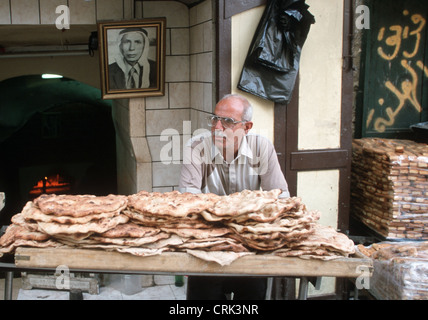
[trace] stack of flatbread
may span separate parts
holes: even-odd
[[[115,227],[120,224],[126,223],[129,219],[120,213],[127,207],[127,200],[126,196],[114,195],[103,196],[85,195],[52,195],[43,195],[37,198],[32,202],[27,203],[22,213],[25,219],[30,221],[34,219],[37,223],[39,231],[46,233],[57,239],[62,239],[72,241],[77,241],[85,239],[95,233],[103,233]]]
[[[201,212],[215,206],[213,205],[222,198],[214,194],[201,194],[181,193],[174,191],[162,193],[142,191],[128,197],[128,207],[124,212],[131,220],[135,224],[154,227],[169,235],[173,242],[168,243],[168,251],[184,251],[196,255],[204,256],[207,261],[208,257],[207,252],[232,252],[235,256],[239,253],[250,251],[238,241],[229,237],[231,230],[220,223],[207,221],[201,216]]]
[[[353,241],[343,234],[336,231],[331,227],[322,226],[318,222],[321,214],[317,211],[308,211],[306,207],[298,197],[279,199],[280,190],[262,191],[252,191],[245,190],[221,198],[215,205],[201,213],[203,217],[209,221],[221,222],[233,231],[230,237],[237,239],[247,247],[258,252],[272,253],[279,256],[291,256],[303,258],[312,258],[324,260],[329,260],[341,257],[346,257],[355,252]]]
[[[157,228],[141,226],[129,221],[123,224],[120,224],[113,228],[103,233],[93,233],[90,237],[76,241],[66,241],[62,240],[62,243],[79,248],[96,249],[103,249],[107,251],[115,251],[127,253],[140,256],[148,256],[160,254],[167,249],[169,244],[174,244],[181,243],[180,239],[172,238],[166,233]]]
[[[214,194],[201,194],[181,193],[177,191],[165,192],[166,193],[141,191],[139,193],[128,196],[128,206],[123,213],[136,223],[147,226],[173,228],[187,228],[204,229],[211,228],[212,224],[207,224],[205,220],[200,217],[200,212],[214,205],[221,197]]]
[[[309,259],[330,260],[342,257],[347,257],[355,252],[355,243],[344,234],[336,231],[330,226],[325,226],[318,224],[314,224],[314,231],[303,237],[289,242],[283,247],[274,251],[273,254],[284,257],[297,257],[305,259]]]
[[[295,197],[284,199],[278,199],[281,190],[261,191],[251,191],[245,190],[221,198],[213,207],[206,210],[201,214],[209,221],[220,221],[233,231],[232,238],[237,239],[248,247],[260,251],[272,251],[281,248],[289,242],[305,236],[313,231],[313,226],[319,218],[319,214],[315,211],[311,212],[307,211],[305,205],[301,203],[300,198]]]
[[[57,247],[62,245],[59,242],[52,240],[50,236],[46,234],[31,229],[26,226],[24,226],[14,223],[8,226],[4,234],[0,239],[0,257],[7,253],[13,253],[17,247],[23,246],[36,247]],[[20,220],[18,216],[14,220]]]
[[[102,233],[128,221],[128,217],[120,213],[127,205],[127,200],[126,196],[111,195],[99,197],[91,195],[58,195],[52,194],[48,195],[44,194],[32,201],[27,202],[22,211],[22,212],[12,217],[12,223],[6,230],[1,242],[6,241],[11,242],[7,248],[2,242],[2,248],[0,252],[12,252],[17,246],[50,247],[55,247],[68,244],[78,243],[96,233]]]
[[[215,261],[224,265],[243,255],[259,253],[271,253],[282,256],[312,257],[322,259],[329,259],[353,254],[353,242],[346,236],[337,232],[332,228],[322,227],[316,223],[320,216],[317,211],[308,211],[300,198],[295,197],[283,199],[279,199],[280,190],[262,191],[251,191],[245,190],[226,196],[220,196],[213,194],[202,194],[180,193],[176,191],[162,193],[142,191],[129,196],[113,195],[104,196],[82,195],[43,195],[27,203],[21,212],[12,218],[12,223],[0,239],[0,253],[12,253],[18,246],[49,247],[65,246],[83,248],[97,248],[107,250],[114,250],[140,256],[160,254],[165,251],[185,251],[207,261]]]

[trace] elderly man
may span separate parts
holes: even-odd
[[[149,47],[149,41],[147,31],[144,29],[136,27],[123,29],[119,34],[119,48],[120,54],[115,58],[115,62],[109,65],[109,89],[128,89],[147,88],[156,86],[156,63],[153,61],[148,59]]]
[[[279,189],[283,190],[280,197],[290,197],[288,186],[280,167],[274,147],[268,139],[259,135],[249,133],[253,125],[251,121],[252,115],[252,106],[244,96],[234,94],[225,96],[217,104],[213,114],[208,120],[212,130],[194,137],[185,145],[179,188],[180,192],[203,193],[214,193],[220,195],[226,195],[244,190],[266,190]],[[235,299],[264,299],[266,288],[266,278],[234,277],[197,277],[188,277],[188,284],[187,299],[224,299],[227,294],[233,293]]]

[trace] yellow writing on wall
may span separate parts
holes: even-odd
[[[374,129],[378,132],[384,132],[387,127],[393,126],[397,118],[407,105],[412,106],[418,113],[422,112],[422,108],[417,96],[417,90],[420,79],[418,74],[414,68],[418,68],[423,71],[422,75],[428,76],[428,69],[421,60],[414,61],[421,48],[422,34],[426,25],[426,20],[422,15],[418,14],[410,15],[409,10],[403,10],[403,16],[410,18],[409,25],[393,25],[380,28],[377,37],[378,46],[377,52],[381,59],[390,64],[393,60],[400,59],[400,65],[403,69],[403,73],[410,74],[410,79],[403,80],[398,86],[394,85],[392,81],[386,80],[383,84],[396,99],[399,103],[393,106],[386,104],[384,98],[378,99],[378,104],[385,116],[376,117],[374,108],[369,110],[366,124],[367,128],[374,121]]]

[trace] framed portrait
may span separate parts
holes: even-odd
[[[154,19],[147,19],[127,21],[103,22],[98,23],[98,30],[101,76],[101,83],[102,99],[108,99],[129,98],[136,97],[159,96],[164,95],[165,87],[165,42],[166,22],[166,18],[158,18]]]

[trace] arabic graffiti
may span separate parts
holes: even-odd
[[[404,10],[402,13],[409,23],[409,25],[404,25],[396,24],[388,27],[380,27],[377,37],[377,53],[383,61],[390,66],[393,61],[397,61],[402,68],[400,72],[407,75],[407,77],[395,84],[390,79],[386,79],[383,84],[388,91],[396,99],[388,99],[384,97],[378,99],[378,105],[381,112],[376,112],[376,107],[369,110],[366,125],[367,127],[373,123],[374,128],[377,132],[384,133],[387,127],[391,127],[399,116],[407,106],[412,107],[419,113],[423,111],[417,96],[420,81],[423,76],[428,77],[428,68],[421,59],[421,41],[424,34],[426,23],[426,19],[420,14],[410,14],[409,10]],[[392,106],[390,101],[398,101],[397,106]]]

